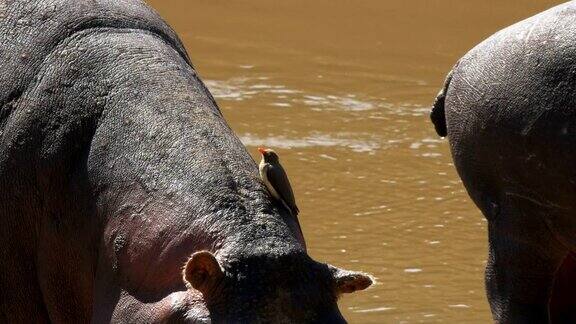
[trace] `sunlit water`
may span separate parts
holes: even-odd
[[[301,211],[300,219],[311,255],[316,259],[347,268],[366,271],[377,277],[378,284],[366,291],[343,297],[340,304],[346,318],[355,323],[418,323],[422,322],[479,323],[491,322],[483,285],[483,271],[486,255],[486,222],[468,198],[453,168],[446,141],[436,135],[428,118],[429,108],[447,73],[458,58],[478,42],[501,28],[561,1],[515,1],[405,0],[401,1],[297,0],[280,1],[258,0],[233,1],[215,0],[155,0],[150,2],[176,30],[184,42],[197,69],[217,100],[228,122],[256,158],[256,147],[262,145],[277,149],[290,176]]]

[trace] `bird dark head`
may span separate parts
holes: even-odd
[[[263,158],[265,162],[273,163],[274,162],[278,162],[279,160],[279,158],[277,154],[274,150],[261,147],[259,147],[258,150],[261,153]]]

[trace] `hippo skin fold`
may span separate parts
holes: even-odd
[[[0,219],[0,322],[7,323],[333,323],[345,322],[336,305],[339,295],[367,288],[372,282],[369,276],[314,261],[307,254],[298,220],[271,198],[258,175],[257,166],[223,118],[215,102],[191,64],[180,40],[155,12],[139,0],[0,0]]]
[[[576,263],[572,254],[576,251],[576,1],[571,1],[548,10],[500,31],[477,46],[460,59],[448,76],[444,88],[437,97],[431,116],[439,135],[448,137],[455,166],[471,198],[483,213],[488,222],[489,252],[485,278],[487,293],[494,319],[498,323],[576,323]]]

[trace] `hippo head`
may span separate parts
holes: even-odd
[[[209,251],[201,251],[193,254],[183,267],[183,280],[189,290],[166,310],[163,321],[171,323],[186,322],[203,322],[226,323],[234,322],[251,323],[269,322],[274,323],[346,323],[337,306],[337,298],[343,294],[365,289],[372,284],[372,279],[366,274],[348,271],[314,261],[305,253],[291,253],[280,255],[263,254],[219,260]]]

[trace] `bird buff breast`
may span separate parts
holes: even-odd
[[[271,195],[275,198],[280,200],[281,198],[268,179],[267,175],[267,171],[269,166],[269,164],[263,161],[259,164],[259,171],[260,175],[263,180],[264,183]]]

